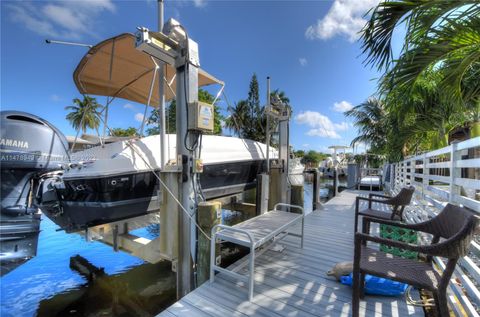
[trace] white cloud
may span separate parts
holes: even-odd
[[[337,131],[344,131],[348,130],[349,126],[349,124],[345,122],[343,122],[339,124],[338,123],[334,123],[334,126]]]
[[[81,1],[60,1],[56,2],[50,1],[29,3],[21,2],[11,2],[7,7],[10,12],[9,16],[11,20],[40,35],[64,39],[80,39],[85,35],[96,36],[94,31],[98,17],[101,13],[107,11],[112,13],[115,12],[115,6],[111,0],[85,0]]]
[[[335,0],[327,14],[321,19],[317,20],[316,24],[309,26],[304,35],[309,39],[319,39],[326,40],[334,37],[338,35],[346,36],[351,43],[358,39],[359,35],[358,33],[363,27],[367,21],[363,18],[364,14],[379,3],[379,0]]]
[[[310,136],[317,136],[335,139],[339,139],[342,137],[336,132],[344,131],[348,129],[348,124],[344,122],[340,123],[334,123],[326,116],[318,112],[312,111],[308,111],[298,114],[295,118],[295,122],[299,124],[305,124],[311,128],[306,134]]]
[[[307,59],[302,57],[303,58],[299,58],[299,62],[301,66],[306,66],[308,63]]]
[[[307,148],[311,145],[307,143],[306,144],[302,144],[302,147]]]
[[[194,6],[197,7],[202,7],[206,6],[206,0],[193,0]]]
[[[334,111],[339,112],[343,112],[351,110],[353,107],[354,106],[350,103],[346,101],[342,101],[340,102],[335,102],[333,108]]]
[[[136,113],[134,117],[136,121],[141,122],[144,120],[144,116],[143,113]]]
[[[62,100],[60,96],[56,94],[52,94],[50,97],[51,100],[55,102],[61,101]]]
[[[135,111],[136,109],[137,108],[133,105],[129,103],[127,103],[122,107],[125,109],[129,109]]]

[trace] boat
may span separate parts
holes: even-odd
[[[300,185],[304,183],[304,177],[303,173],[305,169],[305,167],[301,162],[301,158],[291,157],[289,159],[289,170],[288,174],[289,180],[292,185]]]
[[[335,170],[338,177],[345,176],[347,175],[348,167],[348,159],[345,151],[350,147],[347,146],[336,145],[328,147],[334,151],[331,157],[328,157],[319,164],[319,170],[322,174],[324,176],[331,178],[335,178]],[[337,153],[337,150],[343,150],[343,153]]]
[[[27,261],[36,255],[36,248],[40,226],[41,215],[34,203],[35,193],[43,175],[60,169],[61,164],[69,161],[67,141],[61,132],[47,121],[37,116],[19,111],[0,111],[1,132],[0,145],[1,163],[0,167],[1,189],[0,224],[0,251],[1,275],[5,274]]]
[[[61,176],[54,177],[42,183],[39,193],[38,203],[45,215],[67,232],[80,231],[90,227],[160,211],[162,194],[166,189],[159,181],[160,161],[176,163],[176,135],[165,135],[165,153],[160,148],[160,135],[146,137],[123,140],[106,144],[101,140],[101,145],[73,153]],[[107,96],[108,100],[120,98],[154,107],[160,105],[159,90],[159,81],[156,76],[159,66],[150,56],[135,48],[135,35],[124,33],[101,42],[89,49],[76,68],[73,75],[78,91],[83,94]],[[262,173],[266,166],[266,145],[254,141],[232,137],[209,135],[203,135],[199,151],[203,166],[203,172],[198,174],[200,186],[195,191],[200,193],[202,199],[211,199],[239,193],[255,186],[257,174]],[[165,100],[174,99],[176,69],[166,63],[164,67],[165,78],[164,82]],[[223,89],[224,83],[199,68],[198,75],[198,87],[209,85],[221,85],[218,96]],[[278,156],[276,151],[272,149],[269,157],[274,159]],[[104,115],[108,115],[108,101]],[[166,169],[176,164],[166,164]]]
[[[158,192],[164,190],[157,177],[160,171],[160,158],[159,135],[116,142],[74,153],[70,164],[63,172],[62,176],[43,183],[39,191],[41,196],[39,203],[43,213],[67,232],[79,231],[89,227],[159,211],[160,205]],[[202,195],[207,200],[242,192],[256,186],[257,174],[264,172],[266,165],[266,145],[259,142],[233,137],[210,135],[204,135],[200,152],[203,165],[203,173],[199,174]],[[176,135],[168,135],[169,155],[170,162],[175,162],[176,144]],[[270,158],[277,158],[277,152],[271,148]]]

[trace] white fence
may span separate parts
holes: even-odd
[[[449,202],[458,205],[464,206],[480,214],[480,137],[453,144],[447,147],[420,155],[408,158],[401,162],[395,164],[391,164],[389,181],[385,182],[385,188],[393,193],[398,192],[402,186],[412,185],[416,188],[413,205],[405,212],[406,222],[416,222],[423,221],[433,216]],[[479,316],[480,298],[479,284],[480,280],[480,246],[476,240],[472,242],[469,255],[462,259],[457,267],[449,287],[449,297],[450,305],[457,316]],[[442,270],[445,266],[443,260],[436,257],[435,262]]]

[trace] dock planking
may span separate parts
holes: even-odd
[[[299,247],[297,238],[289,236],[268,246],[258,254],[255,260],[255,283],[254,298],[250,303],[247,299],[247,290],[243,282],[239,282],[221,274],[217,275],[214,283],[206,282],[157,316],[165,317],[182,316],[188,317],[199,316],[212,316],[216,317],[231,316],[263,316],[267,317],[314,316],[351,316],[351,288],[341,284],[325,273],[337,262],[353,261],[353,246],[354,204],[356,195],[369,193],[368,192],[348,190],[322,205],[322,209],[314,211],[306,216],[304,248]],[[409,305],[405,301],[404,296],[392,297],[372,296],[366,295],[360,306],[361,316],[424,316],[423,309]],[[246,274],[246,257],[231,265],[241,273]],[[280,253],[272,248],[275,244],[284,247]]]

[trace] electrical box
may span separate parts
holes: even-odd
[[[213,132],[214,128],[214,106],[203,102],[198,101],[189,104],[188,120],[188,130],[197,130],[205,132]]]

